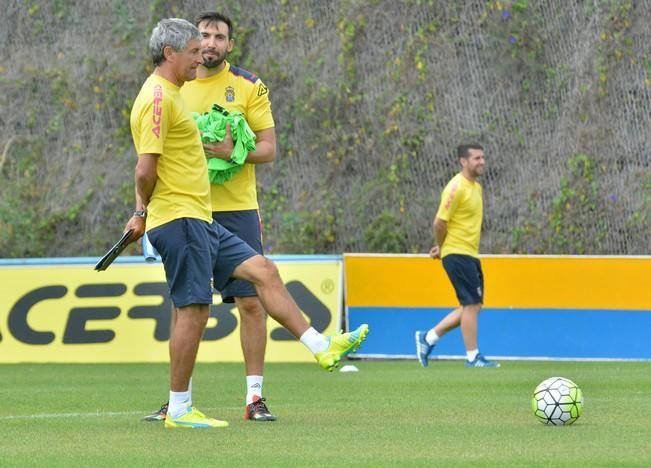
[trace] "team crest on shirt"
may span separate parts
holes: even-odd
[[[225,88],[225,98],[227,102],[234,102],[235,100],[235,91],[233,87],[229,86]]]

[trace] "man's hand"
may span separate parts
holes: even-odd
[[[430,257],[434,259],[439,259],[440,257],[440,249],[438,245],[436,245],[432,247],[429,252]]]
[[[207,143],[202,144],[207,158],[217,158],[228,161],[231,157],[234,147],[234,143],[232,137],[230,124],[226,124],[225,134],[224,138],[221,142]]]
[[[129,238],[128,242],[130,243],[134,242],[143,236],[145,231],[146,223],[145,218],[138,216],[132,216],[127,223],[125,227],[123,232],[127,232],[128,230],[133,229],[133,231]]]

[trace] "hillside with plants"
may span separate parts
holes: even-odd
[[[260,76],[269,88],[278,136],[278,161],[258,167],[259,195],[265,230],[265,248],[271,253],[426,252],[432,242],[430,227],[444,183],[459,169],[453,151],[460,142],[481,142],[486,149],[488,171],[483,178],[485,218],[481,252],[488,253],[583,254],[649,254],[651,250],[651,158],[647,149],[651,126],[651,3],[631,0],[469,0],[465,1],[423,0],[244,0],[206,1],[2,0],[0,32],[0,258],[100,255],[118,237],[134,206],[133,171],[136,160],[129,129],[129,110],[142,82],[152,70],[146,47],[151,30],[161,17],[191,17],[205,9],[218,9],[234,19],[236,47],[229,61]]]

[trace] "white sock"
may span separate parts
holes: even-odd
[[[262,398],[263,376],[257,375],[247,375],[246,378],[247,388],[246,403],[247,405],[253,402],[253,396],[257,395],[258,397]]]
[[[314,354],[323,351],[327,349],[329,345],[329,338],[316,331],[312,326],[300,337],[300,341]]]
[[[474,361],[479,353],[478,349],[473,349],[475,350],[469,350],[466,352],[467,356],[467,360],[470,362]]]
[[[435,344],[439,339],[440,338],[433,328],[427,332],[427,333],[425,337],[426,342],[431,346]]]
[[[191,396],[190,391],[189,390],[182,392],[178,392],[170,391],[168,413],[173,420],[185,414],[190,406]]]
[[[189,395],[189,406],[192,406],[192,376],[189,381],[188,389]]]

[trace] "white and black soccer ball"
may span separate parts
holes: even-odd
[[[568,425],[574,423],[581,415],[583,411],[583,394],[580,388],[572,381],[566,378],[560,377],[552,377],[545,380],[538,385],[534,391],[531,402],[533,412],[537,419],[541,422],[548,425]]]

